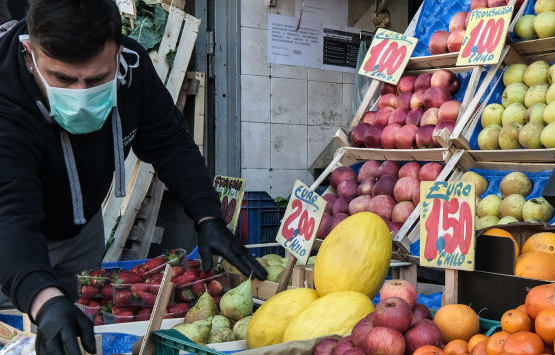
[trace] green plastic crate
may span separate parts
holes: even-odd
[[[190,339],[173,328],[166,330],[153,331],[153,341],[155,342],[156,350],[156,355],[178,355],[180,350],[182,350],[195,355],[225,355],[226,353],[216,351],[196,344]]]

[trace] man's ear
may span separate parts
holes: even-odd
[[[32,58],[32,48],[29,42],[30,41],[23,41],[22,44],[25,50],[24,53],[25,58],[26,66],[29,72],[32,73],[34,72],[34,64]]]

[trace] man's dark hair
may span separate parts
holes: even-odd
[[[39,45],[41,50],[51,57],[60,60],[74,63],[89,59],[100,52],[108,41],[114,41],[119,48],[122,38],[121,17],[114,0],[33,0],[27,15],[28,30],[31,40]]]

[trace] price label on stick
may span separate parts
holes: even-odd
[[[450,182],[441,181],[429,182],[422,181],[420,195],[421,199],[420,210],[420,265],[425,266],[450,269],[474,270],[475,265],[474,260],[475,250],[474,231],[475,199],[475,188],[473,184],[458,181]]]
[[[402,74],[418,41],[416,38],[380,28],[376,32],[360,69],[359,74],[396,85]]]
[[[302,182],[297,180],[294,186],[287,208],[277,235],[276,240],[297,259],[304,264],[308,261],[314,240],[326,205],[326,201]]]
[[[513,11],[513,5],[503,7],[476,9],[471,13],[469,22],[462,43],[457,60],[456,66],[483,65],[496,64],[499,62],[502,50],[506,40],[507,32],[511,19]]]
[[[246,183],[244,179],[224,176],[218,176],[215,177],[213,186],[219,195],[221,207],[221,212],[225,222],[229,230],[234,234],[236,228],[240,212]]]

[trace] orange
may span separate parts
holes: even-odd
[[[535,330],[536,334],[540,336],[545,343],[550,345],[554,343],[555,337],[555,309],[551,308],[548,308],[543,310],[536,316],[535,321]]]
[[[544,280],[555,281],[555,254],[551,254],[537,251],[529,251],[518,258],[516,263],[515,272],[515,276]]]
[[[451,341],[445,346],[443,350],[446,355],[457,355],[461,354],[468,353],[468,343],[464,340],[460,339],[456,339]]]
[[[510,238],[513,242],[515,251],[515,260],[517,259],[520,253],[519,252],[519,246],[517,242],[513,236],[508,232],[502,229],[498,228],[492,228],[482,233],[482,235],[496,236],[501,237],[506,237]]]
[[[507,332],[503,331],[492,334],[488,339],[486,347],[487,355],[500,355],[503,351],[504,344],[507,339],[511,334]]]
[[[515,308],[518,310],[519,310],[523,311],[527,313],[525,304],[521,304],[523,305],[519,305],[519,306]]]
[[[443,350],[435,346],[429,345],[425,345],[420,347],[415,351],[414,351],[413,355],[444,355],[444,354]]]
[[[484,341],[479,343],[475,346],[474,347],[471,353],[471,355],[487,355],[487,353],[486,342]]]
[[[514,309],[512,309],[507,311],[502,315],[501,320],[501,324],[502,330],[512,334],[521,331],[532,331],[532,321],[528,315],[525,311]]]
[[[549,232],[540,232],[542,233],[537,233],[529,237],[524,244],[522,250],[522,254],[532,251],[537,251],[555,254],[555,233]]]
[[[479,318],[473,309],[463,304],[449,304],[440,308],[435,315],[434,321],[441,331],[444,342],[448,342],[452,340],[459,339],[467,341],[473,336],[477,334],[479,330]]]
[[[535,319],[538,314],[543,310],[547,308],[555,308],[555,287],[551,284],[546,284],[537,286],[531,289],[528,293],[525,300],[525,305],[527,312],[531,318]]]
[[[539,355],[543,352],[544,348],[544,344],[541,338],[536,334],[526,331],[522,331],[510,335],[505,342],[503,349],[503,353],[509,355]]]
[[[472,350],[474,346],[483,341],[487,341],[489,339],[488,336],[487,336],[483,334],[477,334],[473,336],[472,336],[469,341],[468,344],[468,352],[470,353]]]

